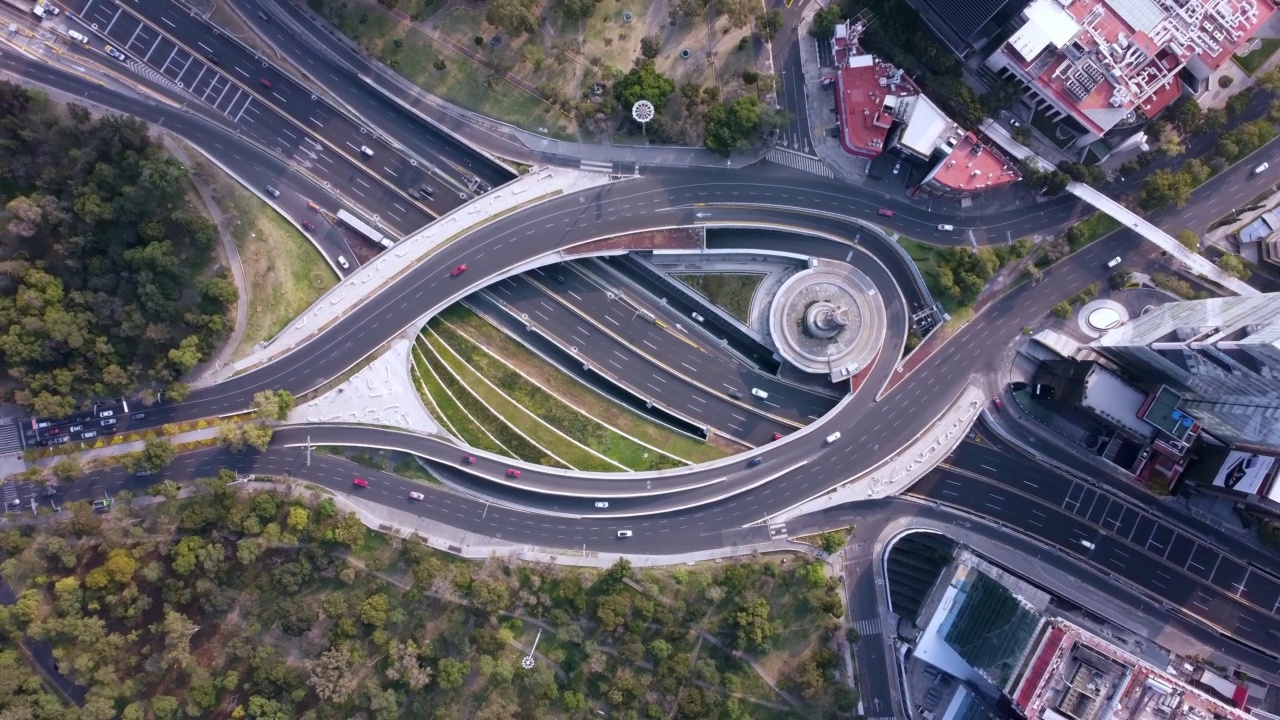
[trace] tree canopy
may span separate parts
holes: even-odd
[[[647,100],[653,104],[656,109],[661,110],[665,105],[669,96],[675,91],[675,85],[672,80],[658,71],[652,60],[644,60],[614,85],[614,97],[620,104],[624,112],[630,113],[632,106],[640,100]]]
[[[0,81],[0,166],[5,182],[0,185],[3,223],[0,227],[0,329],[0,362],[9,372],[11,399],[43,416],[67,415],[84,399],[128,392],[143,383],[169,385],[211,353],[226,331],[227,308],[236,298],[235,286],[224,277],[206,276],[216,238],[214,226],[191,208],[184,194],[185,169],[160,149],[141,121],[110,115],[94,120],[82,106],[54,106],[46,96]]]

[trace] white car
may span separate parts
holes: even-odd
[[[617,538],[627,538],[632,537],[632,530],[621,530],[617,532]]]
[[[120,51],[109,45],[105,45],[104,50],[109,56],[122,62],[127,62],[128,58]]]
[[[360,152],[367,157],[373,157],[374,153],[372,149],[365,145],[361,145],[359,149]]]
[[[1252,172],[1253,175],[1258,175],[1266,171],[1269,167],[1269,162],[1263,162],[1254,168]]]
[[[767,399],[769,396],[768,392],[765,391],[758,388],[752,388],[751,393],[752,395],[762,399]]]
[[[101,418],[111,417],[115,414],[113,410],[104,410],[97,415]]]
[[[418,501],[422,501],[426,498],[423,493],[415,491],[408,493],[409,500]]]
[[[340,254],[337,259],[339,265],[344,269],[349,269],[350,267],[349,263],[345,257]]]
[[[598,501],[593,504],[597,508],[609,508],[609,503],[604,501]]]
[[[841,433],[838,431],[832,433],[826,437],[825,442],[829,444],[833,443],[840,439]]]
[[[1113,268],[1121,264],[1123,258],[1119,257],[1116,257],[1107,262],[1107,268]]]
[[[954,231],[954,226],[950,224],[939,224],[938,229],[942,231]]]

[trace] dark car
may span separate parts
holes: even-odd
[[[308,231],[315,231],[315,226],[311,222],[307,220],[303,220],[302,223],[303,227]]]
[[[762,457],[755,457],[749,461],[749,467],[754,467],[760,465],[762,461]]]
[[[141,412],[137,413],[131,414],[131,420],[141,420],[146,418],[146,414]]]
[[[474,456],[465,455],[462,459],[464,463],[469,464],[475,464],[476,460]]]

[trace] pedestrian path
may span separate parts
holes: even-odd
[[[23,451],[24,447],[21,438],[21,433],[15,421],[8,422],[0,422],[0,454],[5,454]]]
[[[834,179],[835,175],[819,158],[783,148],[774,147],[766,155],[766,159],[772,162],[830,179]]]

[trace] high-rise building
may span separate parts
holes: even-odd
[[[1280,292],[1247,297],[1227,297],[1169,303],[1150,310],[1102,336],[1091,345],[1130,371],[1139,382],[1165,384],[1182,396],[1178,409],[1198,421],[1205,433],[1227,444],[1243,443],[1280,448]]]

